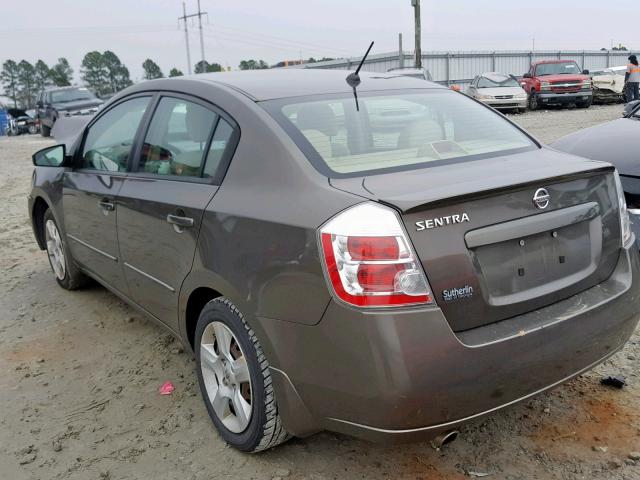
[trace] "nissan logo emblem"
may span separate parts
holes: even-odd
[[[550,196],[548,192],[545,188],[539,188],[535,193],[533,197],[533,202],[535,206],[539,209],[543,209],[547,208],[550,202]]]

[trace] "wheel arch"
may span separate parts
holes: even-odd
[[[184,281],[181,290],[179,302],[179,331],[185,345],[193,349],[194,345],[195,330],[200,313],[208,302],[219,297],[225,297],[235,305],[240,311],[249,325],[254,331],[264,350],[265,354],[270,362],[274,360],[270,341],[256,316],[251,302],[246,300],[242,294],[232,285],[214,272],[200,270],[191,272]]]
[[[32,224],[37,244],[41,250],[46,250],[46,245],[44,231],[44,214],[50,207],[46,200],[42,196],[37,196],[34,200],[31,212]]]

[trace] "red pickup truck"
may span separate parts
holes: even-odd
[[[533,63],[529,71],[525,73],[520,83],[529,96],[529,108],[534,111],[543,105],[563,105],[574,104],[579,108],[587,108],[592,104],[593,94],[591,79],[588,70],[581,71],[576,62],[571,60],[548,60]]]

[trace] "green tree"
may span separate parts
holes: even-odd
[[[175,77],[182,76],[184,75],[182,71],[174,67],[170,70],[169,77]]]
[[[1,72],[0,73],[0,82],[3,87],[3,91],[4,95],[12,99],[14,103],[14,108],[17,108],[18,104],[18,70],[19,72],[18,64],[13,60],[8,60],[3,63]]]
[[[250,60],[242,60],[239,65],[240,70],[249,70],[264,69],[268,69],[269,65],[265,61],[261,60],[256,61],[252,59]]]
[[[102,54],[97,51],[91,51],[84,56],[81,66],[81,78],[84,84],[98,95],[103,95],[108,92],[109,85],[108,80],[108,73],[103,61]]]
[[[142,65],[144,72],[144,78],[148,80],[154,79],[163,78],[164,76],[159,66],[154,61],[150,59],[146,59]]]
[[[73,71],[70,66],[68,60],[65,58],[59,58],[57,63],[52,67],[50,73],[53,84],[57,86],[67,86],[71,85],[73,76]]]
[[[193,71],[197,74],[201,73],[216,72],[220,72],[223,70],[221,65],[217,63],[208,63],[205,59],[204,63],[201,61],[196,64]]]
[[[51,71],[47,64],[42,60],[38,60],[34,67],[34,89],[37,94],[43,91],[52,84],[51,77]]]
[[[19,102],[25,109],[29,109],[33,107],[35,100],[35,94],[37,93],[35,75],[35,69],[33,65],[26,60],[22,60],[18,65],[18,94]]]
[[[130,78],[130,74],[128,69],[112,51],[105,51],[102,56],[102,61],[107,73],[108,84],[109,84],[111,93],[115,93],[133,84]]]

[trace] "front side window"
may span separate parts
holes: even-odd
[[[86,168],[112,172],[126,172],[136,132],[150,102],[150,97],[139,97],[124,102],[110,109],[95,122],[88,130],[85,140],[82,153],[82,168]]]
[[[538,76],[552,75],[571,74],[582,74],[578,66],[575,62],[568,62],[562,63],[555,63],[541,64],[537,65],[535,74]]]
[[[359,95],[359,110],[353,96],[344,95],[339,98],[329,98],[301,100],[277,101],[265,107],[283,126],[321,172],[331,176],[355,176],[370,173],[420,168],[452,161],[465,161],[483,156],[494,156],[537,147],[525,134],[495,112],[474,102],[461,94],[442,89],[414,93]]]
[[[142,172],[164,175],[171,175],[193,177],[201,177],[210,136],[218,120],[218,115],[212,111],[198,104],[186,100],[164,96],[159,103],[154,115],[145,139],[138,169]]]

